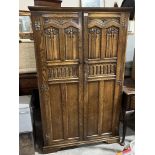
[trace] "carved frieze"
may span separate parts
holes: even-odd
[[[78,19],[68,18],[67,19],[63,18],[53,18],[45,17],[44,20],[45,25],[46,24],[51,23],[55,23],[61,25],[63,25],[67,23],[73,22],[78,24]]]
[[[64,79],[68,78],[66,79],[70,78],[74,78],[78,77],[78,67],[76,66],[61,66],[59,67],[53,67],[48,69],[48,78],[51,79]]]
[[[105,19],[98,19],[94,18],[96,19],[88,19],[88,24],[91,24],[102,25],[102,27],[107,20]]]
[[[119,23],[120,23],[120,18],[97,18],[99,19],[94,18],[96,19],[90,18],[88,21],[89,26],[90,24],[94,24],[99,25],[103,27],[107,24],[106,23],[114,21],[114,22]]]
[[[103,63],[105,64],[93,64],[89,65],[88,76],[92,77],[93,76],[99,76],[112,75],[116,75],[116,63],[111,63],[113,64],[107,63]]]
[[[118,17],[114,18],[107,18],[107,21],[114,21],[118,23],[120,23],[120,18]]]

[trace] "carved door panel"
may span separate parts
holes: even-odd
[[[48,145],[60,144],[68,142],[70,143],[82,139],[83,130],[82,117],[82,109],[83,87],[83,72],[82,41],[82,28],[81,13],[54,12],[50,14],[44,14],[39,18],[35,17],[34,21],[35,25],[35,36],[36,40],[38,39],[37,43],[40,42],[40,44],[35,46],[39,50],[35,52],[40,52],[37,58],[39,63],[37,63],[38,68],[40,68],[38,72],[40,79],[39,78],[40,92],[41,92],[40,97],[42,100],[41,104],[42,108],[42,118],[44,123],[43,126],[45,146]]]
[[[85,139],[91,139],[100,138],[109,135],[114,135],[118,132],[118,128],[116,128],[116,123],[118,123],[119,112],[118,108],[120,104],[121,86],[123,78],[122,73],[124,69],[124,63],[125,47],[122,43],[124,43],[126,39],[125,37],[126,27],[122,28],[123,21],[126,20],[126,15],[120,13],[116,14],[108,13],[85,13],[84,16],[85,32],[84,37],[85,35],[84,63],[85,63],[84,67],[85,71],[84,88],[84,135]]]

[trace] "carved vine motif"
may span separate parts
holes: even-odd
[[[66,23],[71,21],[71,19],[66,19],[68,20],[64,19],[56,19],[56,22],[61,25],[65,24]]]
[[[55,36],[53,35],[57,35],[59,32],[59,30],[55,28],[51,27],[52,28],[45,29],[45,31],[44,31],[47,36],[51,38]]]
[[[42,84],[40,88],[41,92],[48,91],[49,89],[48,85],[44,83],[45,84]]]
[[[90,19],[88,20],[88,24],[93,23],[99,24],[101,26],[105,26],[106,24],[107,23],[113,21],[119,23],[120,23],[120,18],[100,18],[96,19]]]
[[[72,19],[68,18],[67,19],[61,18],[53,18],[45,17],[44,20],[45,25],[46,24],[50,22],[53,23],[59,24],[60,25],[64,25],[66,23],[73,22],[78,24],[78,19],[74,18],[76,19],[70,18]]]
[[[42,72],[46,72],[46,53],[44,45],[45,45],[45,37],[43,37],[43,34],[41,30],[40,32],[41,34],[39,35],[41,35],[39,47],[40,49],[40,55],[42,68]]]
[[[114,21],[118,23],[120,23],[120,18],[108,18],[107,21]]]
[[[35,30],[40,30],[41,26],[39,19],[38,21],[37,19],[34,23]]]
[[[77,66],[70,66],[68,67],[64,66],[62,66],[60,67],[49,68],[48,71],[48,78],[51,79],[60,79],[77,77],[78,75],[77,70]]]
[[[41,62],[40,66],[41,64],[40,72],[41,70],[42,82],[40,88],[41,93],[42,93],[46,96],[50,95],[48,93],[49,87],[47,81],[47,70],[46,66],[47,68],[46,63],[46,53],[44,48],[45,38],[44,38],[42,34],[41,36],[42,33],[39,34],[41,35],[40,40],[40,47],[39,45],[40,51],[40,56]],[[48,102],[48,98],[46,97],[47,98],[47,102]]]
[[[40,93],[41,97],[41,102],[44,104],[45,108],[45,109],[49,109],[50,105],[50,95],[48,89],[49,91],[48,79],[47,79],[48,77],[47,72],[46,57],[45,44],[45,38],[43,34],[44,34],[44,31],[38,31],[36,32],[38,37],[37,43],[38,49],[38,57],[40,61],[41,62],[37,64],[38,68],[38,73],[40,78],[39,79],[39,90],[41,94]],[[51,127],[46,121],[47,119],[51,118],[51,114],[50,111],[47,111],[45,115],[46,129],[45,132],[49,131],[51,128]],[[34,27],[36,30],[40,30],[42,28],[40,24],[40,21],[37,19],[35,22]],[[47,140],[47,143],[50,138],[49,136],[49,139],[45,139]]]
[[[73,27],[69,27],[64,30],[67,35],[68,35],[72,38],[74,34],[77,34],[79,32],[77,28]]]
[[[89,71],[88,72],[89,76],[101,76],[107,74],[105,75],[109,74],[112,75],[110,74],[115,75],[116,73],[116,64],[112,64],[106,63],[108,64],[104,64],[90,65],[89,67]]]
[[[95,23],[103,26],[104,24],[107,20],[105,19],[88,19],[88,24],[93,23]]]
[[[50,22],[54,23],[58,23],[59,25],[63,25],[64,23],[65,21],[66,23],[66,20],[57,18],[56,19],[47,17],[44,17],[44,22],[45,24]]]
[[[121,22],[122,26],[126,28],[128,26],[126,21],[127,19],[125,14],[123,14],[122,17]]]

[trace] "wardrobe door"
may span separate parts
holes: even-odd
[[[69,12],[53,12],[51,13],[45,13],[38,16],[34,13],[32,16],[32,20],[34,24],[34,34],[36,46],[36,54],[38,74],[40,95],[41,103],[41,110],[44,136],[44,140],[45,146],[52,145],[54,148],[55,144],[60,147],[64,142],[67,146],[67,143],[73,143],[74,141],[78,141],[82,139],[83,131],[83,114],[82,110],[83,86],[83,69],[82,46],[82,36],[81,13]]]
[[[123,79],[125,52],[127,26],[123,23],[127,23],[128,18],[128,14],[122,13],[105,13],[97,12],[93,13],[89,12],[84,14],[85,31],[84,35],[85,39],[84,56],[85,79],[84,80],[84,133],[85,139],[92,139],[105,137],[113,135],[114,136],[118,136],[118,123],[120,104],[120,99],[122,87]]]

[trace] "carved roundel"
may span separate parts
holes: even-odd
[[[113,26],[109,27],[107,30],[107,34],[118,34],[118,30],[119,31],[117,27]]]
[[[65,29],[65,33],[70,35],[78,33],[78,29],[74,27],[71,26]]]
[[[90,28],[89,31],[90,34],[100,34],[101,33],[101,29],[95,26],[95,27]]]
[[[56,35],[60,32],[59,31],[57,28],[51,27],[46,29],[44,30],[46,31],[44,31],[47,36],[50,37],[54,35]]]

